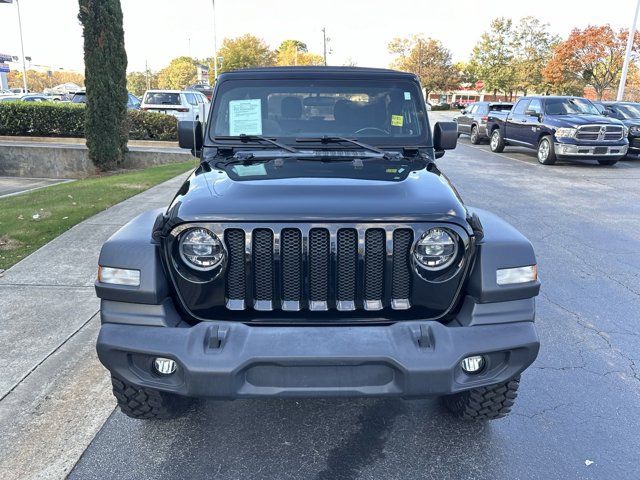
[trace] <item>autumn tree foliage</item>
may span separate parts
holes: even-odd
[[[276,60],[276,55],[262,39],[250,34],[246,34],[236,38],[230,38],[224,39],[221,47],[218,51],[218,56],[222,57],[222,63],[219,69],[220,73],[241,68],[268,66],[274,65]]]
[[[628,30],[624,29],[615,32],[609,24],[601,26],[589,26],[584,29],[574,29],[566,40],[559,43],[553,52],[553,56],[544,70],[544,76],[554,90],[563,93],[572,93],[567,90],[574,90],[581,89],[589,83],[594,88],[598,99],[602,99],[606,90],[615,86],[619,81],[627,44]],[[636,59],[640,48],[640,33],[634,37],[633,54]]]
[[[529,16],[521,19],[514,29],[511,41],[513,52],[513,63],[515,74],[516,89],[526,94],[532,91],[543,94],[549,88],[543,73],[552,56],[554,46],[560,42],[560,37],[550,33],[548,29],[549,25],[534,17]]]
[[[456,88],[459,80],[458,73],[452,63],[451,52],[440,41],[430,38],[425,38],[419,34],[408,38],[395,38],[388,45],[389,52],[396,55],[391,67],[413,73],[420,79],[421,86],[425,89],[427,99],[431,92],[448,90]]]
[[[75,72],[61,71],[42,72],[31,69],[27,70],[27,78],[29,90],[35,92],[43,92],[45,89],[54,87],[66,83],[75,83],[76,85],[83,86],[85,81],[84,75]],[[23,88],[22,71],[12,71],[7,74],[7,80],[10,88]]]
[[[200,63],[197,59],[186,56],[183,56],[172,59],[168,66],[158,72],[157,81],[158,88],[163,89],[169,89],[180,90],[188,86],[197,82],[197,68]]]
[[[280,66],[313,65],[323,65],[324,61],[321,55],[310,53],[306,44],[298,40],[285,40],[280,45],[276,51],[276,64]]]

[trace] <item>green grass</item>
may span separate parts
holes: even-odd
[[[0,199],[0,269],[7,269],[40,247],[78,223],[118,203],[155,185],[195,168],[194,160],[182,163],[170,164],[145,169],[90,178],[52,186],[18,195]]]

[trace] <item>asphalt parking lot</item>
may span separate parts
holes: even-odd
[[[533,151],[509,148],[501,155],[491,153],[487,145],[473,146],[462,136],[459,147],[438,162],[468,204],[497,212],[530,238],[536,248],[543,287],[538,302],[538,325],[542,346],[537,362],[523,375],[519,397],[511,417],[488,424],[462,423],[451,418],[435,399],[414,400],[388,399],[202,401],[185,417],[173,421],[150,423],[130,419],[115,410],[83,455],[68,478],[174,479],[179,478],[251,479],[504,479],[637,479],[640,468],[640,348],[639,344],[640,290],[640,160],[624,161],[613,167],[583,164],[538,165]]]
[[[28,191],[45,187],[59,183],[68,181],[70,180],[58,179],[34,178],[10,177],[0,177],[0,198],[6,196],[14,195]]]

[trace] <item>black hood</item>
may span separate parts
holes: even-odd
[[[169,221],[167,227],[171,228],[180,223],[198,221],[260,221],[311,222],[316,221],[343,222],[394,222],[450,222],[458,224],[472,233],[466,220],[467,212],[461,199],[446,177],[432,163],[428,167],[409,171],[402,175],[391,175],[387,180],[363,178],[348,178],[335,176],[250,179],[246,180],[235,179],[224,169],[212,169],[204,163],[193,173],[180,190],[168,210]]]

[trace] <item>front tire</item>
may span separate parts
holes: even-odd
[[[505,147],[505,143],[499,128],[493,129],[490,139],[490,147],[491,151],[495,153],[502,153]]]
[[[509,414],[517,396],[517,392],[519,385],[520,377],[518,376],[506,382],[488,387],[482,387],[443,397],[443,402],[446,408],[457,417],[464,420],[473,421],[484,421],[502,418]]]
[[[557,160],[554,147],[554,144],[551,136],[544,136],[539,142],[537,152],[537,158],[540,164],[547,165],[553,165]]]
[[[131,418],[149,420],[164,420],[178,417],[184,413],[189,407],[193,403],[192,399],[148,388],[138,387],[127,382],[112,375],[112,379],[113,393],[117,400],[118,405],[123,413]]]
[[[471,129],[470,138],[470,142],[475,145],[479,144],[480,142],[478,128],[475,124]]]

